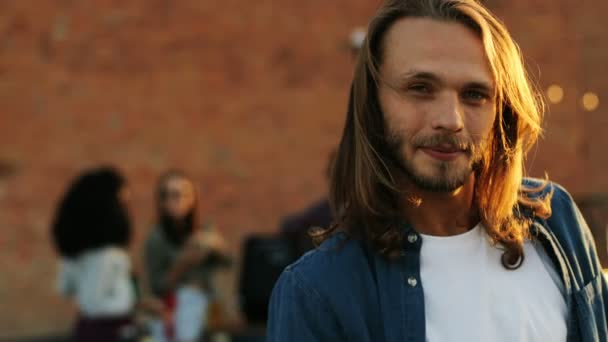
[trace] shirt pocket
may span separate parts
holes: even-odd
[[[606,319],[604,305],[602,295],[602,279],[603,275],[599,274],[582,288],[574,294],[574,298],[575,302],[582,341],[594,342],[599,341],[606,342],[608,334],[606,326]]]

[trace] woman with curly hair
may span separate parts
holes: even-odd
[[[130,258],[127,251],[131,236],[131,223],[126,204],[129,192],[124,179],[114,168],[105,167],[86,171],[73,181],[59,204],[52,227],[52,236],[55,247],[62,259],[62,265],[58,280],[59,289],[62,294],[73,299],[78,307],[79,315],[75,328],[73,340],[90,342],[101,341],[109,342],[123,340],[131,325],[131,318],[135,303],[135,289],[132,282]]]

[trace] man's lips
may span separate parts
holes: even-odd
[[[453,146],[437,145],[439,146],[432,146],[420,147],[423,152],[436,159],[443,161],[451,161],[457,158],[465,153],[463,149]]]

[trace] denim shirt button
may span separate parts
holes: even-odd
[[[413,243],[412,244],[417,242],[418,240],[418,235],[415,233],[410,233],[407,238],[409,243]]]
[[[414,277],[412,276],[407,279],[407,283],[412,287],[416,287],[417,285],[417,279]]]

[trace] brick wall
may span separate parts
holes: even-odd
[[[52,292],[57,259],[48,241],[48,226],[57,200],[69,180],[83,168],[109,162],[121,167],[131,182],[137,237],[132,249],[137,264],[141,243],[153,218],[153,188],[157,175],[168,167],[183,167],[199,180],[203,196],[203,211],[227,236],[236,255],[245,233],[273,231],[282,215],[302,207],[324,194],[323,172],[328,152],[339,138],[353,63],[345,43],[352,28],[364,25],[380,1],[358,0],[257,1],[133,0],[128,2],[107,0],[0,1],[0,307],[0,335],[33,334],[67,330],[75,309]],[[593,112],[584,112],[579,103],[582,93],[591,89],[608,102],[606,71],[608,28],[601,23],[608,4],[600,0],[571,3],[565,0],[487,1],[500,14],[522,46],[543,88],[555,82],[565,89],[564,101],[549,108],[546,138],[531,157],[531,175],[541,175],[544,170],[576,194],[608,191],[606,139],[607,117],[604,102]],[[237,318],[234,296],[234,271],[221,276],[230,317]]]

